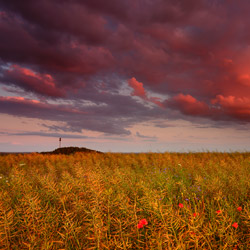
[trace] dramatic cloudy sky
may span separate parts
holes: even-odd
[[[250,14],[250,0],[71,0],[0,0],[0,151],[41,151],[55,149],[58,145],[58,138],[62,136],[62,146],[81,146],[104,151],[120,152],[163,151],[200,151],[205,150],[229,151],[250,149]]]

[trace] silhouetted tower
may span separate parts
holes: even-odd
[[[61,148],[61,138],[59,138],[59,148]]]

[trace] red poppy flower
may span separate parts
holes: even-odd
[[[143,226],[147,225],[148,223],[146,219],[143,219],[139,221],[138,226],[137,224],[138,229],[143,228]]]
[[[236,222],[231,225],[235,228],[238,228],[238,223]]]
[[[199,215],[199,213],[193,213],[194,218],[195,217]]]
[[[242,207],[238,207],[237,209],[238,211],[242,211]]]
[[[143,225],[139,223],[137,226],[138,229],[143,228]]]
[[[217,210],[216,212],[217,214],[221,214],[223,212],[221,210]]]
[[[179,203],[179,207],[182,208],[185,206],[181,203]]]
[[[143,226],[148,224],[147,220],[145,219],[141,219],[143,220],[140,220],[139,224],[142,224]]]

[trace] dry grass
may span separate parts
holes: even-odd
[[[8,155],[0,156],[0,249],[142,249],[250,249],[250,154],[246,153],[242,154],[238,153],[227,154],[217,153],[177,154],[173,153],[157,154],[87,154],[79,153],[71,156],[30,154],[24,155]],[[141,228],[136,227],[141,219],[146,219],[148,224]],[[237,228],[232,226],[235,222],[239,224]],[[238,211],[239,206],[242,210]]]

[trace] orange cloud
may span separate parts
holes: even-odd
[[[147,97],[146,92],[143,86],[143,83],[142,83],[138,81],[137,81],[135,77],[131,78],[128,82],[129,86],[133,88],[134,91],[133,91],[131,95],[134,96],[138,96],[144,99],[148,98]]]

